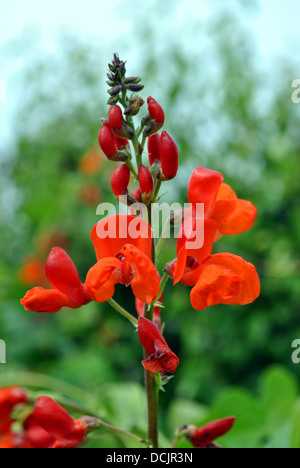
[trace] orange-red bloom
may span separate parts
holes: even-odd
[[[194,207],[198,203],[204,203],[204,217],[215,220],[219,229],[216,234],[216,240],[222,235],[233,235],[242,233],[250,229],[253,225],[257,217],[257,211],[254,205],[248,201],[239,199],[231,187],[223,182],[224,178],[222,174],[218,172],[201,167],[198,167],[193,173],[189,182],[188,191],[188,200]]]
[[[141,343],[149,355],[148,359],[141,361],[146,370],[156,375],[159,373],[163,374],[170,373],[175,373],[177,367],[179,363],[178,357],[171,351],[159,329],[153,322],[141,316],[138,321],[138,332]]]
[[[33,414],[34,419],[39,425],[57,441],[67,447],[75,447],[83,441],[86,434],[86,425],[82,419],[75,420],[69,415],[65,409],[49,397],[42,396],[37,399]]]
[[[100,221],[92,230],[91,236],[95,249],[98,263],[92,267],[88,273],[85,284],[89,293],[96,302],[104,302],[108,300],[114,295],[115,287],[116,283],[131,285],[134,295],[143,302],[148,304],[153,302],[159,293],[159,281],[156,269],[151,260],[152,238],[151,229],[147,222],[140,218],[133,216],[119,215]]]
[[[182,432],[188,437],[194,447],[207,448],[211,446],[215,440],[229,432],[233,426],[237,418],[233,417],[223,419],[211,422],[204,426],[200,428],[194,426],[190,426],[184,427]]]
[[[54,248],[49,255],[46,265],[46,274],[49,282],[54,289],[49,290],[39,287],[30,290],[21,301],[27,311],[44,312],[54,313],[60,311],[62,307],[78,308],[90,302],[91,298],[88,294],[85,285],[81,283],[77,269],[72,261],[65,251],[59,248]]]
[[[175,285],[180,281],[189,286],[194,286],[191,292],[191,302],[194,309],[199,310],[205,309],[206,307],[218,304],[247,304],[252,302],[259,296],[260,290],[260,285],[259,278],[254,266],[244,260],[240,257],[229,253],[222,253],[211,255],[212,248],[217,229],[217,223],[212,220],[202,220],[190,219],[184,222],[178,241],[177,248],[177,252],[178,258],[169,265],[169,272],[173,277]],[[199,234],[199,230],[202,222],[204,225],[204,242],[201,248],[193,249],[191,242]]]

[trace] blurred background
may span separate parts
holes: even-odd
[[[163,444],[168,444],[178,426],[184,424],[201,424],[210,419],[235,415],[238,419],[234,430],[221,441],[226,447],[300,447],[300,365],[293,364],[291,343],[300,337],[299,245],[300,241],[300,135],[299,128],[300,106],[292,102],[292,82],[299,77],[299,3],[292,0],[239,1],[155,0],[140,2],[133,0],[45,2],[12,0],[2,7],[0,34],[0,78],[6,87],[6,100],[0,107],[0,336],[7,344],[7,365],[0,365],[0,386],[16,384],[62,394],[96,410],[111,423],[145,435],[145,404],[140,346],[131,326],[106,305],[92,303],[78,310],[63,310],[55,315],[40,315],[25,311],[19,302],[27,290],[37,285],[45,286],[44,265],[52,246],[64,247],[78,266],[82,281],[96,257],[88,234],[97,221],[96,206],[103,201],[112,201],[109,180],[114,165],[107,162],[97,145],[100,118],[107,115],[106,70],[114,51],[127,61],[128,75],[141,75],[145,88],[141,95],[155,97],[164,108],[166,115],[165,129],[175,138],[180,150],[180,174],[167,187],[166,201],[187,201],[187,182],[194,168],[203,165],[222,172],[241,198],[250,199],[258,207],[258,220],[251,231],[233,238],[224,237],[216,244],[215,251],[227,251],[240,255],[257,266],[261,279],[263,293],[254,304],[247,306],[217,306],[198,313],[191,308],[188,287],[167,285],[163,313],[168,343],[181,360],[177,373],[161,398],[160,426]],[[97,447],[129,446],[128,441],[100,432],[90,445]],[[134,302],[129,290],[119,287],[115,298],[134,312]],[[175,256],[175,243],[168,240],[160,260],[161,267]]]

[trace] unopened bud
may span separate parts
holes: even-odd
[[[163,131],[161,135],[160,146],[160,150],[162,170],[162,175],[161,180],[169,180],[173,179],[176,175],[178,170],[178,150],[175,142],[166,131]]]
[[[112,130],[118,130],[122,129],[123,123],[123,116],[121,108],[117,105],[113,105],[115,106],[110,107],[108,114],[108,121],[110,126]]]
[[[132,77],[125,78],[124,81],[125,84],[137,84],[141,81],[141,77],[137,76],[130,76]]]
[[[129,84],[128,87],[129,90],[133,92],[137,92],[141,91],[144,87],[144,85],[140,84]]]
[[[141,163],[139,167],[138,178],[142,195],[142,201],[147,204],[151,199],[153,194],[153,179],[151,174],[148,168],[142,164]]]
[[[116,85],[118,86],[115,86],[111,89],[107,91],[111,96],[114,96],[120,93],[122,89],[120,85]]]
[[[115,95],[117,96],[112,96],[107,100],[107,104],[113,106],[119,101],[119,95]]]
[[[148,97],[147,101],[149,113],[152,119],[157,123],[163,124],[165,119],[164,111],[163,111],[162,107],[158,104],[156,100],[150,96],[151,97]]]
[[[112,189],[115,196],[118,197],[126,192],[129,184],[130,178],[130,171],[126,164],[123,164],[117,168],[112,175],[111,182]]]

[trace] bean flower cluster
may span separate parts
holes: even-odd
[[[176,177],[178,170],[179,152],[174,139],[163,129],[165,114],[160,104],[151,96],[145,101],[137,94],[144,89],[139,76],[126,77],[126,64],[115,54],[108,73],[109,108],[107,117],[102,119],[98,139],[100,147],[108,160],[117,165],[111,177],[111,188],[116,199],[128,206],[128,214],[121,214],[100,220],[91,231],[91,239],[95,250],[96,260],[87,273],[85,281],[81,281],[76,267],[66,251],[56,246],[50,253],[44,270],[52,289],[39,286],[29,290],[21,301],[26,311],[42,313],[56,313],[65,307],[75,309],[84,306],[91,301],[99,303],[107,302],[137,328],[139,341],[145,351],[143,361],[148,407],[148,435],[145,439],[148,446],[158,447],[157,415],[159,390],[168,382],[168,374],[174,374],[179,364],[179,359],[169,347],[167,341],[167,323],[168,311],[163,308],[164,289],[169,277],[173,280],[174,287],[180,282],[190,288],[190,306],[199,311],[218,304],[250,304],[260,295],[260,285],[258,275],[254,266],[239,256],[227,252],[213,253],[215,243],[223,236],[238,235],[252,228],[258,213],[251,202],[240,199],[231,187],[225,182],[222,173],[203,167],[197,167],[191,175],[187,190],[187,194],[190,208],[170,216],[170,224],[180,221],[180,233],[178,237],[175,258],[159,270],[157,260],[164,241],[164,234],[156,243],[151,222],[151,206],[160,199],[161,186]],[[33,412],[22,422],[23,431],[18,436],[11,432],[12,421],[10,415],[14,405],[27,404],[26,393],[20,389],[2,389],[0,404],[1,445],[21,445],[34,447],[39,445],[75,447],[83,442],[88,432],[98,427],[95,422],[88,419],[73,420],[59,404],[46,397],[37,398]],[[186,425],[177,430],[176,437],[186,437],[194,447],[218,447],[213,441],[232,429],[235,417],[210,423],[202,428]],[[116,284],[130,286],[136,301],[136,313],[129,312],[114,300]],[[204,234],[204,240],[201,246],[195,248],[191,242],[201,226]],[[137,208],[140,203],[147,207],[147,220]],[[205,207],[203,216],[199,217],[197,209],[198,203]],[[139,228],[135,232],[141,233],[133,236],[130,230],[132,224]],[[145,112],[137,126],[135,119],[146,108]],[[15,392],[19,396],[16,400],[11,395]],[[164,309],[164,321],[160,315]]]

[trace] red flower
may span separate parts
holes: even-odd
[[[27,403],[28,399],[26,392],[22,388],[16,387],[9,387],[7,388],[1,388],[0,391],[0,434],[4,434],[9,431],[10,428],[13,421],[10,417],[12,411],[14,407],[22,403]]]
[[[155,306],[153,312],[153,321],[157,326],[159,329],[161,326],[161,315],[160,310],[161,312],[161,307],[159,306]],[[146,304],[137,298],[136,297],[135,304],[136,310],[139,317],[144,315],[145,305]],[[163,302],[163,298],[164,294],[162,291],[161,297],[160,295],[159,301],[162,305]],[[158,274],[159,282],[161,279],[160,274],[159,276]]]
[[[177,367],[179,363],[179,359],[169,348],[165,339],[156,325],[149,320],[141,316],[138,321],[138,334],[142,345],[149,355],[148,359],[141,361],[146,370],[156,375],[159,373],[163,374],[170,373],[175,373]]]
[[[212,248],[217,229],[217,223],[212,220],[202,220],[190,219],[185,221],[178,239],[177,248],[177,252],[178,258],[169,265],[169,271],[174,279],[174,284],[181,282],[189,286],[194,286],[191,292],[191,302],[194,309],[199,310],[205,309],[206,307],[218,304],[247,304],[252,302],[259,296],[260,290],[260,283],[255,267],[238,256],[228,253],[222,253],[211,255]],[[204,234],[204,242],[201,248],[193,248],[191,244],[198,236]],[[204,223],[204,233],[201,232],[202,223]]]
[[[155,162],[160,162],[161,158],[160,151],[160,135],[157,133],[153,134],[155,135],[151,135],[148,139],[148,145],[149,161],[151,167]]]
[[[161,135],[160,146],[160,151],[162,172],[164,180],[169,180],[173,179],[176,175],[178,170],[178,150],[175,142],[166,131],[163,131]]]
[[[155,99],[150,96],[147,100],[148,108],[149,113],[151,117],[154,121],[155,123],[163,125],[165,118],[164,112],[162,108],[157,102]]]
[[[126,164],[123,164],[117,168],[112,175],[111,182],[112,189],[115,196],[118,197],[123,194],[127,193],[127,188],[129,184],[130,180],[130,171]]]
[[[188,436],[190,440],[194,447],[209,448],[215,440],[229,432],[235,423],[236,417],[230,417],[222,420],[214,421],[206,425],[201,428],[197,428],[193,426],[188,426],[189,431]]]
[[[85,285],[81,283],[77,269],[72,261],[65,251],[59,248],[54,248],[49,255],[46,265],[46,274],[49,282],[54,289],[49,290],[39,287],[30,290],[21,301],[27,311],[44,312],[54,313],[60,311],[62,307],[78,308],[88,303],[91,299],[87,292]]]
[[[188,191],[188,200],[194,207],[198,203],[204,203],[204,217],[212,219],[216,221],[218,226],[218,230],[216,236],[217,240],[222,234],[227,235],[233,235],[242,233],[250,229],[253,225],[257,217],[257,211],[254,205],[249,201],[238,199],[235,193],[229,185],[223,183],[224,178],[221,173],[201,167],[198,167],[193,173],[189,182]]]
[[[159,281],[156,269],[151,260],[152,238],[151,229],[147,222],[140,218],[133,216],[119,215],[100,221],[93,229],[91,235],[97,257],[98,263],[92,267],[88,273],[86,280],[86,286],[89,293],[96,302],[104,302],[111,298],[114,294],[115,286],[118,283],[131,285],[134,295],[142,301],[148,304],[153,302],[159,293]]]
[[[75,447],[82,443],[86,434],[86,426],[83,420],[80,419],[76,420],[71,417],[64,408],[50,398],[42,396],[36,400],[33,416],[38,424],[57,441],[70,447]]]

